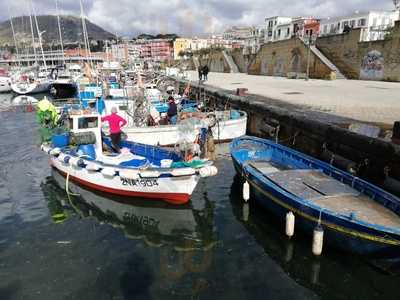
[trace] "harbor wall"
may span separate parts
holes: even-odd
[[[289,73],[298,74],[306,74],[307,70],[307,63],[308,47],[298,38],[294,38],[290,39],[264,44],[248,67],[248,73],[252,75],[257,75],[280,76],[287,77]],[[335,79],[332,77],[334,72],[323,63],[312,51],[310,54],[310,77],[321,79]]]
[[[400,81],[400,21],[396,21],[395,26],[385,40],[366,42],[360,42],[360,37],[364,35],[362,29],[354,29],[348,33],[318,38],[316,46],[320,51],[334,63],[347,78],[354,79],[373,80]]]
[[[360,177],[376,184],[395,194],[400,195],[400,146],[384,140],[369,137],[352,132],[347,129],[354,120],[337,117],[330,118],[327,114],[309,111],[265,97],[252,95],[244,96],[238,96],[232,91],[191,83],[191,97],[199,97],[199,87],[201,92],[201,98],[205,97],[210,108],[220,108],[229,107],[246,111],[248,115],[248,124],[247,131],[249,135],[272,139],[278,139],[280,143],[316,158],[331,163],[341,169],[354,172]],[[179,81],[180,88],[184,89],[188,81]]]

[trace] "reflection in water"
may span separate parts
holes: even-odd
[[[127,270],[121,277],[121,285],[127,294],[136,295],[140,294],[145,288],[149,283],[155,280],[151,274],[157,275],[163,289],[168,290],[172,288],[180,295],[196,295],[209,286],[208,280],[200,276],[209,270],[213,262],[213,248],[216,243],[216,236],[214,231],[213,206],[206,198],[202,204],[197,203],[198,209],[194,209],[191,204],[180,206],[170,205],[164,202],[134,199],[127,203],[126,198],[112,197],[86,189],[69,181],[69,190],[80,197],[68,196],[65,190],[65,178],[54,169],[51,175],[42,186],[54,223],[61,223],[76,215],[82,218],[93,218],[101,224],[107,224],[122,230],[127,238],[135,240],[142,240],[149,249],[155,250],[153,270],[146,270],[135,255],[128,261]],[[140,287],[129,285],[130,280],[140,275]]]
[[[69,191],[81,197],[68,197],[65,191],[65,178],[53,168],[52,177],[48,178],[43,188],[48,200],[49,208],[55,221],[65,217],[69,214],[63,211],[67,202],[80,217],[95,217],[98,222],[109,224],[117,228],[121,228],[128,238],[144,240],[148,246],[160,247],[167,244],[172,246],[178,251],[200,250],[210,248],[215,242],[215,235],[213,231],[213,207],[207,199],[200,210],[194,209],[190,204],[177,206],[157,201],[134,199],[127,199],[122,197],[105,195],[101,193],[89,190],[69,181]],[[59,185],[59,190],[49,187],[55,184]]]
[[[267,254],[280,264],[282,268],[302,285],[315,291],[324,299],[396,299],[399,274],[389,274],[383,269],[377,269],[375,263],[374,265],[360,257],[343,253],[327,247],[322,256],[318,258],[311,254],[311,240],[308,236],[304,236],[297,232],[293,239],[288,239],[284,233],[285,225],[251,199],[249,203],[243,203],[241,196],[241,185],[240,178],[236,176],[231,188],[230,200],[232,205],[233,212],[237,220],[243,223],[248,232],[256,239],[258,244],[262,246]]]

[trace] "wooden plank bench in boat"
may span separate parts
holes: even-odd
[[[271,181],[284,190],[306,201],[331,212],[350,217],[351,215],[356,219],[368,223],[388,227],[400,227],[400,217],[396,214],[350,186],[343,183],[325,174],[321,170],[309,169],[282,169],[276,164],[266,161],[253,161],[248,164],[256,169]]]

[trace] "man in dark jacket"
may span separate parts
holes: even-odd
[[[169,107],[167,113],[168,119],[170,124],[175,125],[177,122],[177,106],[173,97],[171,95],[168,99],[168,103]]]
[[[198,74],[200,82],[203,78],[203,68],[200,64],[198,68]]]
[[[202,70],[204,80],[208,80],[209,67],[206,65],[205,65]]]

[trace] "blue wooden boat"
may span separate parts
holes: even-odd
[[[388,256],[400,256],[400,199],[365,181],[330,165],[268,140],[252,137],[244,136],[233,141],[230,146],[231,155],[237,172],[250,186],[251,198],[257,201],[265,208],[283,220],[289,211],[293,212],[296,217],[296,230],[300,229],[307,233],[311,234],[320,221],[325,232],[324,240],[329,244],[343,250],[365,255]]]

